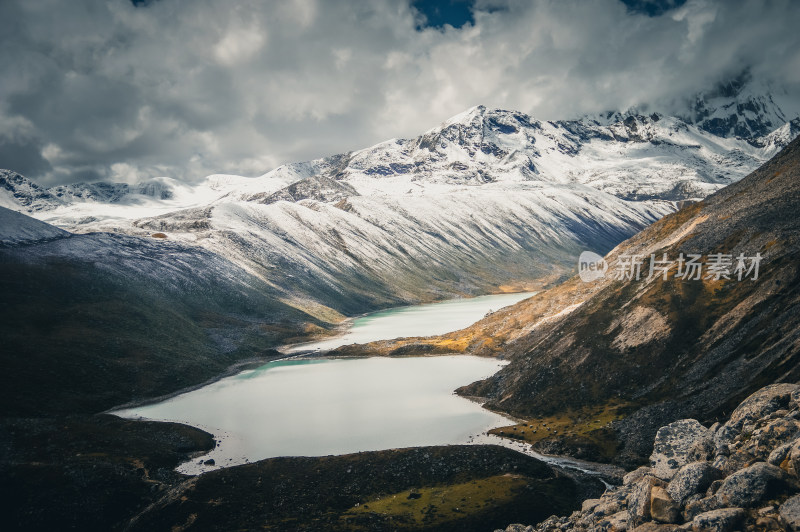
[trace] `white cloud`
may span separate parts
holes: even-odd
[[[220,41],[213,47],[214,55],[225,65],[231,67],[244,62],[251,58],[260,51],[266,40],[265,31],[256,25],[248,27],[246,26],[237,26],[230,28]]]
[[[293,1],[268,3],[251,0],[159,0],[136,9],[126,0],[3,0],[0,11],[0,163],[49,183],[98,178],[167,175],[189,180],[214,172],[259,174],[279,164],[360,148],[392,137],[413,136],[476,104],[518,109],[546,119],[563,118],[604,109],[673,101],[748,67],[758,76],[787,86],[791,97],[797,96],[800,11],[790,2],[691,1],[671,14],[655,18],[629,14],[618,0],[556,0],[491,2],[492,11],[477,11],[474,26],[416,31],[418,16],[403,0],[378,0],[368,3]]]

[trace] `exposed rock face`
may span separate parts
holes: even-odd
[[[650,465],[656,477],[666,480],[670,480],[680,468],[687,463],[689,451],[695,443],[707,436],[708,430],[697,421],[692,419],[685,419],[677,421],[659,429],[656,435],[653,453],[650,458]]]
[[[607,490],[600,498],[585,501],[581,509],[568,517],[553,516],[538,525],[527,528],[519,524],[505,531],[553,532],[557,530],[597,531],[626,530],[638,532],[705,531],[739,531],[800,530],[800,432],[796,425],[800,415],[800,385],[784,383],[767,386],[749,396],[735,409],[727,422],[706,428],[693,419],[680,420],[658,430],[650,467],[641,467],[625,475],[621,486]]]
[[[258,193],[248,198],[249,201],[254,201],[265,204],[269,204],[281,201],[295,202],[307,199],[325,202],[331,202],[360,195],[352,186],[345,182],[340,182],[324,176],[314,176],[309,178],[302,180],[272,194]]]

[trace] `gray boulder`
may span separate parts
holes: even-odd
[[[765,425],[755,430],[746,444],[742,446],[742,449],[760,460],[766,460],[772,451],[776,448],[784,444],[795,440],[800,430],[800,423],[793,419],[781,417],[770,421]]]
[[[628,473],[623,476],[623,485],[628,485],[636,482],[645,476],[652,473],[651,469],[646,466],[642,466]]]
[[[800,531],[800,495],[796,495],[786,500],[779,508],[779,513],[781,517],[785,522],[789,529],[796,532]]]
[[[696,441],[706,438],[710,432],[695,419],[684,419],[672,423],[659,429],[655,437],[653,453],[650,458],[650,465],[655,476],[664,480],[671,480],[678,470],[688,462],[689,451]]]
[[[767,462],[775,466],[779,466],[789,454],[794,442],[788,442],[773,449],[767,458]]]
[[[582,502],[581,511],[585,513],[591,513],[599,505],[603,502],[601,499],[587,499]]]
[[[650,508],[651,491],[654,486],[663,487],[665,483],[662,481],[650,475],[646,475],[635,483],[628,500],[628,524],[635,526],[651,519]]]
[[[781,469],[765,462],[759,462],[734,473],[726,478],[715,495],[718,505],[722,507],[752,507],[769,497],[773,497],[790,487],[791,483],[788,475]]]
[[[795,440],[791,445],[789,449],[785,458],[788,458],[788,472],[796,477],[800,475],[800,440]]]
[[[724,472],[727,468],[727,464],[729,460],[728,456],[719,455],[712,461],[712,466]]]
[[[737,430],[741,430],[743,426],[752,424],[789,405],[792,398],[792,393],[800,391],[800,384],[779,383],[766,386],[748,397],[732,413],[726,425]]]
[[[628,513],[624,511],[620,511],[603,521],[604,525],[602,528],[611,532],[622,532],[628,530]]]
[[[716,454],[726,456],[729,454],[729,445],[733,442],[739,431],[726,425],[723,425],[718,427],[712,436],[712,441],[714,445]]]
[[[712,482],[706,492],[706,497],[709,497],[715,494],[719,489],[724,482],[724,479],[719,479]]]
[[[719,508],[718,502],[713,496],[704,498],[699,494],[689,497],[685,502],[685,508],[683,512],[684,518],[688,521],[692,521],[696,516]]]
[[[722,475],[720,471],[707,462],[694,462],[681,467],[668,485],[667,490],[674,501],[681,505],[691,495],[699,493],[704,493],[714,481],[720,479]]]
[[[713,433],[710,428],[705,436],[696,440],[690,447],[687,454],[687,458],[688,462],[695,462],[712,460],[715,456],[716,448],[713,441]]]
[[[703,513],[695,517],[692,522],[692,530],[698,532],[729,532],[737,529],[743,521],[745,517],[745,512],[740,508],[723,508]]]

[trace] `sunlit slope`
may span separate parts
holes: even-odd
[[[771,382],[796,381],[800,376],[800,311],[799,275],[800,143],[796,140],[776,157],[742,181],[727,188],[698,204],[666,217],[618,247],[605,258],[612,263],[624,254],[645,256],[658,255],[702,254],[706,262],[710,253],[763,257],[758,278],[706,279],[697,281],[656,276],[638,281],[603,280],[592,287],[576,278],[473,327],[467,335],[491,337],[493,327],[502,334],[518,322],[529,320],[526,334],[519,334],[502,350],[513,362],[492,378],[462,389],[462,393],[489,396],[488,406],[523,416],[536,416],[623,399],[643,407],[617,427],[624,442],[629,425],[638,424],[646,429],[667,418],[722,413],[757,388]]]

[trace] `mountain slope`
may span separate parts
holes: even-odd
[[[4,173],[8,201],[16,201],[17,209],[74,232],[109,231],[145,236],[157,232],[220,255],[266,283],[284,301],[327,322],[383,307],[507,290],[534,289],[567,273],[580,249],[591,247],[603,253],[688,199],[697,200],[747,174],[787,142],[795,130],[778,131],[756,142],[717,137],[671,116],[630,114],[607,120],[542,122],[521,113],[478,106],[413,139],[394,139],[359,151],[281,167],[261,177],[212,176],[192,186],[164,178],[134,186],[119,184],[72,185],[44,190],[9,172]]]
[[[635,282],[607,278],[587,284],[577,278],[494,315],[449,339],[454,345],[460,337],[468,350],[503,351],[512,362],[492,378],[462,389],[462,393],[489,396],[488,407],[527,417],[622,402],[634,413],[614,425],[624,447],[622,456],[634,460],[649,451],[637,445],[650,439],[650,432],[670,420],[691,415],[706,417],[722,414],[749,393],[766,383],[800,379],[800,268],[800,222],[795,215],[800,207],[800,140],[795,140],[780,154],[745,179],[692,206],[664,218],[611,251],[604,260],[613,265],[622,255],[644,256],[643,272],[647,273],[651,254],[676,258],[681,254],[702,254],[705,264],[712,253],[763,257],[758,280],[687,280],[657,276]],[[488,334],[498,333],[487,345]]]
[[[35,225],[46,241],[0,247],[0,329],[2,333],[5,370],[0,377],[0,416],[94,412],[136,399],[169,393],[218,375],[235,362],[252,357],[277,355],[268,349],[319,324],[314,319],[280,302],[268,286],[242,269],[201,248],[161,240],[109,234],[73,235],[0,207],[0,220],[17,228]]]
[[[51,225],[29,217],[17,212],[0,207],[0,247],[20,244],[31,243],[66,237],[69,233]]]

